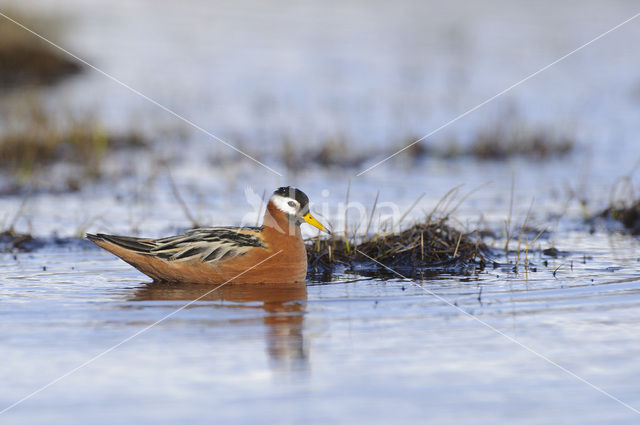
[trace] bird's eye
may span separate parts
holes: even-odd
[[[289,201],[288,204],[290,207],[295,207],[296,205],[294,201]]]

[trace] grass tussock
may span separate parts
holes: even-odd
[[[30,251],[33,249],[34,239],[32,235],[20,233],[11,228],[0,232],[0,252]]]
[[[336,266],[342,266],[355,271],[366,271],[385,272],[384,267],[375,262],[379,262],[391,268],[414,274],[426,270],[455,272],[459,273],[474,270],[483,269],[486,263],[485,256],[489,249],[474,232],[465,233],[449,225],[446,220],[429,220],[415,224],[404,230],[398,232],[374,235],[358,243],[353,239],[337,235],[327,238],[315,238],[307,241],[307,251],[309,270],[315,273],[326,273],[335,270]],[[372,258],[376,261],[370,260],[367,256]]]
[[[625,230],[634,235],[640,235],[640,200],[636,200],[631,203],[624,205],[614,205],[610,206],[600,213],[601,218],[613,220],[619,222],[623,226]]]
[[[330,138],[325,140],[316,147],[299,149],[292,141],[286,139],[283,145],[281,155],[282,161],[288,169],[294,171],[306,169],[311,164],[326,168],[349,168],[360,167],[374,156],[366,153],[358,153],[352,152],[349,148],[350,144],[347,140],[340,138]]]
[[[465,274],[484,269],[490,249],[482,241],[478,231],[464,232],[450,225],[450,218],[461,204],[472,194],[483,186],[478,187],[459,197],[461,186],[457,186],[447,192],[423,221],[415,223],[404,230],[397,230],[404,219],[421,199],[422,194],[389,230],[381,228],[369,237],[369,233],[379,197],[375,197],[363,238],[358,239],[355,231],[351,238],[346,230],[342,235],[335,233],[328,238],[315,238],[307,241],[307,253],[308,267],[311,274],[321,275],[323,279],[329,278],[333,272],[341,268],[360,273],[379,275],[391,273],[390,269],[414,276],[419,274],[443,272],[458,274]],[[346,204],[349,204],[350,184],[347,189]],[[345,229],[348,228],[347,216],[345,212]]]
[[[491,130],[479,133],[469,149],[467,154],[482,160],[503,160],[517,156],[537,160],[544,160],[553,157],[560,157],[569,154],[573,149],[574,141],[542,130],[520,129],[505,129],[500,127]]]
[[[9,20],[0,17],[0,90],[7,90],[27,86],[50,85],[81,71],[81,67],[76,61]],[[14,10],[7,10],[2,12],[38,33],[47,36],[56,36],[63,25],[56,20],[33,16]]]
[[[493,124],[477,131],[468,143],[462,143],[454,139],[443,145],[434,145],[428,142],[413,143],[419,138],[406,140],[402,145],[406,147],[404,154],[411,158],[419,158],[425,156],[430,156],[444,159],[471,158],[480,160],[501,161],[516,157],[520,157],[532,160],[544,160],[566,156],[572,152],[575,146],[575,141],[571,138],[551,129],[531,126],[511,114],[507,113],[500,120]]]
[[[517,157],[539,161],[566,156],[574,150],[575,144],[573,139],[560,135],[549,129],[528,127],[522,124],[499,124],[490,128],[479,130],[468,144],[451,139],[448,143],[436,145],[424,140],[416,143],[419,138],[409,138],[396,145],[401,154],[398,158],[403,158],[418,162],[426,157],[430,157],[447,160],[454,160],[460,158],[469,158],[484,161],[504,161]],[[291,141],[285,140],[281,152],[281,160],[288,169],[294,171],[302,170],[312,165],[324,168],[362,168],[367,164],[386,157],[395,152],[378,148],[357,151],[350,146],[360,146],[340,138],[328,139],[313,147],[300,147]]]
[[[83,247],[88,245],[86,239],[79,237],[69,237],[61,238],[56,236],[44,237],[40,237],[34,236],[29,233],[23,233],[16,231],[12,228],[0,232],[0,253],[13,253],[14,255],[18,253],[31,252],[48,247]]]
[[[634,186],[632,180],[633,170],[629,175],[621,178],[613,185],[611,192],[609,206],[598,214],[597,218],[608,220],[620,223],[625,231],[637,236],[640,235],[640,199]]]

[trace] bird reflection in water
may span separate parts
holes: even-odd
[[[230,301],[236,303],[253,303],[248,305],[238,304],[229,305],[230,308],[244,308],[251,307],[263,309],[265,313],[263,321],[265,325],[266,333],[267,352],[275,367],[279,369],[306,369],[308,356],[303,337],[303,322],[305,311],[305,302],[307,298],[306,283],[252,284],[248,283],[236,284],[230,283],[213,290],[215,286],[204,284],[170,284],[162,282],[146,283],[136,291],[133,300],[138,301],[165,300],[178,300],[191,301],[202,297],[198,301]],[[255,306],[256,302],[263,304]]]

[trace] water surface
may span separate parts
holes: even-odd
[[[394,152],[405,140],[425,134],[637,13],[635,1],[525,2],[490,1],[480,4],[419,2],[313,2],[300,5],[253,2],[140,2],[31,0],[26,8],[69,16],[68,32],[55,41],[126,83],[264,161],[284,175],[279,176],[243,158],[98,73],[88,72],[40,95],[53,110],[96,111],[107,127],[145,129],[152,142],[149,150],[115,153],[104,160],[102,181],[86,183],[77,193],[36,191],[25,201],[24,194],[0,197],[0,224],[10,223],[17,213],[16,229],[43,237],[79,235],[87,231],[164,237],[192,225],[170,187],[164,163],[169,163],[176,186],[200,223],[208,225],[256,224],[262,196],[281,185],[296,184],[312,197],[314,215],[342,230],[347,187],[352,201],[370,207],[377,194],[403,213],[422,193],[426,194],[402,224],[423,218],[453,186],[463,185],[462,193],[487,183],[456,210],[455,225],[466,229],[489,228],[498,234],[494,247],[502,247],[513,187],[512,229],[518,229],[534,201],[529,223],[550,233],[533,244],[528,258],[537,271],[499,267],[468,276],[442,275],[419,281],[340,275],[331,280],[277,288],[224,286],[192,303],[212,288],[154,284],[120,260],[88,244],[49,245],[35,252],[0,253],[0,410],[94,358],[100,357],[3,414],[2,424],[312,423],[565,424],[638,423],[638,414],[611,397],[640,409],[640,284],[638,239],[584,223],[584,213],[594,213],[609,203],[612,183],[633,170],[640,156],[638,22],[631,22],[424,142],[445,145],[454,139],[467,144],[481,129],[495,125],[513,108],[521,123],[575,138],[576,150],[568,157],[537,162],[521,157],[502,162],[397,158],[357,178],[358,169],[325,169],[311,164],[303,170],[287,170],[281,154],[285,139],[306,150],[336,137],[355,152]],[[554,259],[539,252],[553,245],[563,254]]]

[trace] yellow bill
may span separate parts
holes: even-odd
[[[329,234],[331,234],[331,232],[327,229],[316,219],[309,213],[308,213],[302,217],[304,221],[320,230]]]

